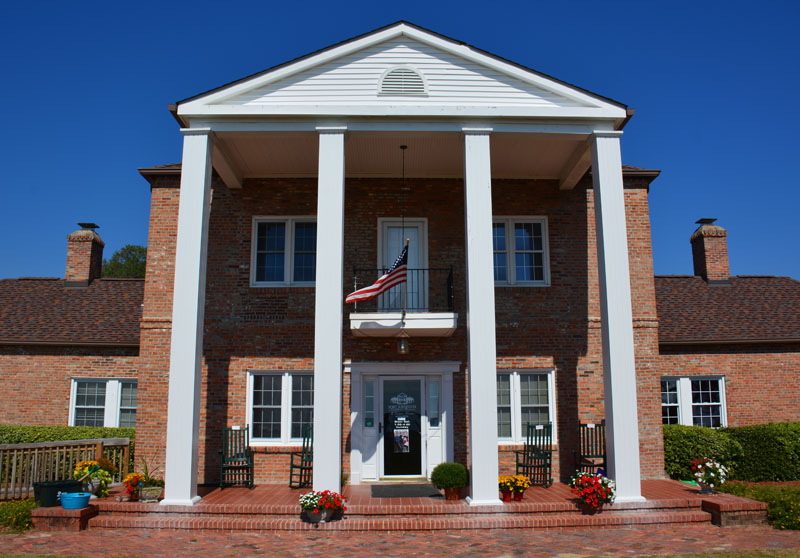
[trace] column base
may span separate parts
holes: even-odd
[[[643,496],[631,496],[629,497],[619,497],[615,498],[614,503],[640,502],[647,501]]]
[[[166,506],[170,505],[181,506],[193,506],[201,501],[202,497],[198,495],[193,497],[190,499],[164,499],[159,502],[159,505]]]
[[[484,500],[477,500],[472,498],[468,496],[466,499],[467,503],[471,506],[487,506],[491,505],[493,506],[500,505],[504,505],[500,498]]]

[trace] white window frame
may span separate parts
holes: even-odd
[[[250,446],[273,446],[296,445],[302,442],[302,437],[291,437],[291,417],[292,377],[296,375],[314,376],[313,371],[307,370],[293,370],[289,371],[277,370],[248,370],[246,397],[246,423],[250,428]],[[253,414],[253,400],[254,378],[259,375],[281,376],[282,380],[281,385],[281,438],[256,438],[253,434],[252,422]]]
[[[82,383],[93,382],[106,384],[106,389],[104,407],[104,427],[119,427],[119,421],[121,402],[121,383],[133,383],[138,385],[138,380],[133,378],[121,378],[117,379],[105,378],[72,378],[70,388],[69,413],[68,426],[75,426],[76,402],[78,383]],[[138,409],[138,396],[137,398],[137,411]]]
[[[492,220],[493,224],[500,223],[505,224],[506,254],[506,271],[507,281],[494,280],[495,286],[517,286],[550,287],[549,240],[548,220],[546,216],[509,216],[499,217],[495,216]],[[542,225],[543,281],[516,281],[516,262],[513,230],[515,224],[522,223],[537,223]]]
[[[557,445],[557,430],[555,386],[555,369],[551,368],[544,369],[496,369],[496,375],[506,374],[510,375],[511,405],[511,421],[512,437],[498,437],[498,445],[523,444],[526,440],[527,432],[523,432],[521,420],[521,401],[520,374],[543,374],[547,376],[548,398],[548,412],[552,426],[552,444]]]
[[[659,380],[673,380],[677,382],[678,404],[678,424],[691,426],[694,425],[693,416],[693,406],[692,389],[691,384],[692,380],[712,380],[718,382],[720,394],[720,427],[726,427],[728,423],[727,416],[725,377],[720,375],[704,375],[702,376],[664,376]]]
[[[250,287],[278,287],[301,286],[314,286],[316,281],[294,281],[295,227],[297,223],[317,223],[317,216],[253,216],[252,221],[251,241],[250,282]],[[257,232],[259,223],[283,223],[286,227],[284,254],[284,277],[282,281],[257,281],[256,276],[257,246]]]

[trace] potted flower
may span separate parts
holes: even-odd
[[[138,500],[139,491],[144,485],[144,477],[143,473],[133,472],[128,474],[127,474],[123,480],[124,487],[129,500],[133,501]]]
[[[579,497],[586,513],[596,513],[601,511],[603,504],[608,503],[613,503],[615,496],[615,482],[602,475],[582,472],[576,472],[576,476],[570,479],[570,487],[575,494]]]
[[[148,463],[145,458],[141,458],[142,472],[134,472],[127,475],[123,480],[125,489],[131,500],[138,500],[142,502],[156,502],[161,495],[164,485],[164,480],[160,477],[154,474],[160,469]]]
[[[328,490],[323,491],[313,491],[300,496],[299,503],[303,511],[303,516],[306,521],[313,523],[319,523],[341,518],[343,514],[347,509],[346,501],[341,494]]]
[[[431,476],[431,481],[434,487],[445,490],[445,496],[447,500],[460,500],[460,489],[468,484],[468,476],[466,467],[460,463],[442,462],[433,469]]]
[[[113,475],[116,471],[116,467],[112,461],[101,457],[101,459],[80,461],[74,469],[73,478],[77,480],[85,483],[85,491],[93,494],[99,497],[104,497],[108,495],[108,486],[113,480]]]
[[[515,488],[516,484],[514,477],[505,475],[500,475],[498,478],[498,483],[499,489],[502,494],[502,500],[505,502],[510,502],[512,499],[512,495]]]
[[[524,475],[519,475],[519,474],[512,477],[514,483],[513,492],[515,501],[522,501],[524,493],[527,488],[531,486],[531,482],[530,478]]]
[[[698,484],[701,490],[701,494],[712,494],[715,487],[723,484],[726,480],[728,472],[725,466],[707,457],[697,459],[693,460],[691,466]]]

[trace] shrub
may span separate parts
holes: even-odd
[[[432,472],[431,479],[432,484],[438,489],[447,488],[459,488],[468,485],[468,476],[466,467],[458,463],[444,462],[436,466]]]
[[[23,531],[31,527],[32,524],[30,511],[37,506],[33,499],[27,499],[25,500],[18,500],[14,501],[0,502],[0,525],[8,528],[16,532]]]
[[[671,478],[682,480],[694,479],[694,474],[691,468],[692,461],[700,457],[708,457],[724,465],[734,474],[743,451],[740,443],[724,430],[695,426],[663,425],[664,441],[665,470]]]
[[[800,423],[773,423],[721,429],[743,447],[743,453],[738,459],[732,479],[757,482],[762,481],[779,481],[800,480]]]
[[[16,444],[57,441],[105,438],[126,438],[135,439],[135,428],[117,428],[74,426],[44,426],[22,425],[0,425],[0,444]]]
[[[800,530],[800,486],[751,485],[739,482],[732,482],[719,486],[718,491],[750,498],[768,503],[767,515],[773,527],[780,529],[787,529]]]

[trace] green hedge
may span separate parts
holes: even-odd
[[[725,465],[733,475],[737,467],[737,460],[741,457],[743,449],[740,443],[724,430],[701,427],[674,425],[664,425],[663,429],[664,437],[665,470],[670,477],[679,480],[689,480],[694,478],[691,469],[691,461],[700,457],[708,457]]]
[[[671,425],[663,426],[664,438],[665,470],[672,479],[687,480],[693,478],[690,465],[692,460],[701,457],[707,457],[717,460],[729,468],[729,479],[753,482],[800,480],[800,422],[782,422],[740,427],[714,429],[702,427]]]
[[[718,491],[763,501],[768,504],[767,515],[773,527],[780,529],[787,529],[800,530],[800,486],[794,485],[750,485],[738,482],[730,482],[717,487]]]
[[[91,439],[102,438],[129,438],[133,441],[135,437],[135,428],[117,428],[72,426],[41,426],[19,425],[0,425],[0,444],[16,444],[57,441]]]
[[[764,481],[785,481],[800,480],[800,422],[785,422],[721,429],[743,447],[743,453],[737,461],[735,473],[732,478],[738,480],[757,482]]]

